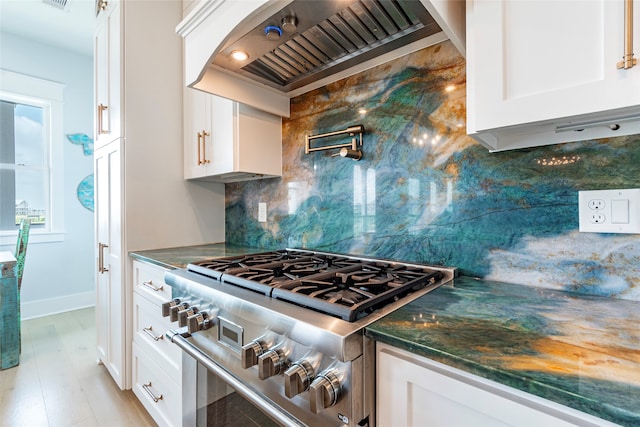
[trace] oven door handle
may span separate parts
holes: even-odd
[[[175,344],[182,350],[220,378],[236,390],[244,398],[283,425],[289,427],[304,427],[305,425],[283,410],[273,402],[265,397],[257,393],[252,389],[246,385],[225,368],[220,365],[186,339],[177,330],[168,330],[165,335],[171,342]]]

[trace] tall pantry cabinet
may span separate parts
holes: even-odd
[[[177,1],[113,0],[98,0],[94,52],[95,151],[94,156],[96,242],[96,321],[99,358],[121,389],[131,388],[133,280],[132,263],[128,255],[129,251],[211,243],[224,241],[224,185],[216,183],[196,183],[183,180],[183,113],[182,40],[174,31],[182,16],[182,3]]]

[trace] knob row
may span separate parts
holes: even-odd
[[[180,327],[184,327],[186,326],[189,333],[193,333],[210,328],[215,324],[215,318],[207,312],[199,310],[196,306],[192,306],[186,301],[185,301],[176,298],[162,304],[162,317],[168,317],[173,322],[177,321]]]
[[[314,368],[310,362],[304,359],[294,362],[285,370],[287,361],[286,352],[281,348],[268,349],[269,345],[264,340],[255,340],[242,347],[241,355],[243,368],[247,369],[258,364],[258,374],[261,381],[284,372],[285,396],[292,398],[305,391],[309,390],[311,411],[317,413],[336,404],[341,394],[342,389],[339,377],[333,369],[328,369],[315,376]]]
[[[336,371],[332,369],[325,370],[316,376],[313,364],[304,359],[294,362],[287,368],[288,355],[284,347],[276,345],[266,339],[257,339],[243,346],[241,352],[242,368],[247,369],[258,364],[258,377],[263,380],[283,373],[285,386],[285,395],[290,398],[309,390],[310,405],[312,412],[317,413],[336,404],[342,392],[342,388],[339,377]],[[176,298],[162,304],[162,317],[169,317],[172,322],[178,322],[180,327],[186,327],[190,334],[210,328],[216,324],[217,313],[208,312],[191,305],[189,301],[183,301]]]

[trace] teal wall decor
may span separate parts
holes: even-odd
[[[94,148],[93,147],[93,139],[88,136],[88,135],[80,133],[76,133],[74,134],[68,134],[67,136],[71,143],[78,145],[82,145],[83,149],[84,155],[93,155]]]
[[[640,188],[640,135],[553,145],[493,154],[466,135],[466,63],[449,40],[291,99],[291,117],[283,120],[283,178],[226,184],[226,242],[230,244],[270,248],[297,247],[458,267],[463,275],[508,282],[640,301],[640,235],[584,233],[578,232],[578,190]],[[304,137],[341,129],[356,124],[364,124],[364,155],[360,162],[323,152],[304,154]],[[268,202],[268,222],[258,222],[258,202]]]
[[[82,180],[79,184],[77,188],[77,197],[83,207],[93,212],[94,210],[94,175],[90,174]]]

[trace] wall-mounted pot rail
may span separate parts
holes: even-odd
[[[362,156],[364,125],[353,125],[344,130],[334,131],[316,135],[305,135],[305,153],[308,154],[312,152],[336,149],[340,149],[339,153],[332,155],[351,158],[355,160],[360,160]],[[318,139],[346,134],[353,137],[350,143],[336,144],[332,145],[311,147],[311,141]],[[356,134],[358,134],[358,138],[355,138]]]

